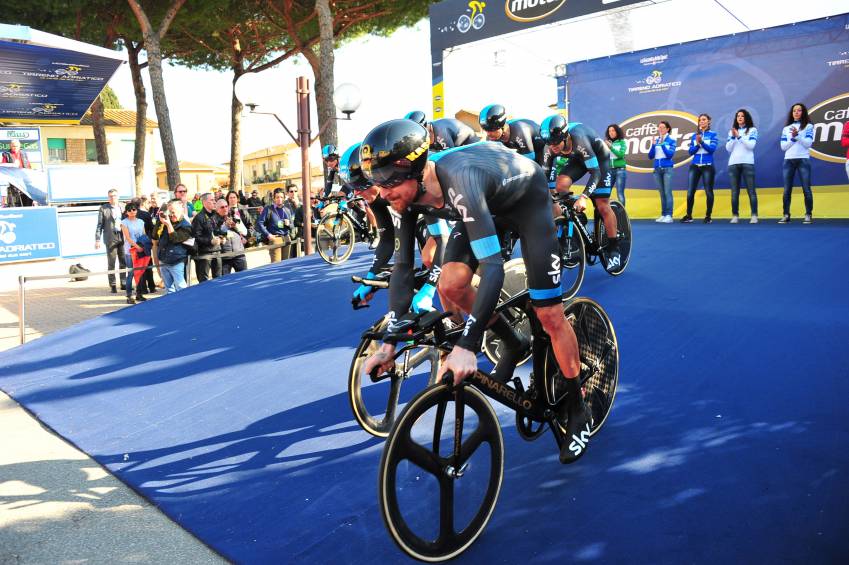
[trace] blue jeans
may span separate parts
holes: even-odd
[[[706,194],[706,217],[711,217],[714,200],[714,189],[715,169],[713,165],[700,166],[696,165],[690,165],[688,175],[687,210],[687,216],[692,216],[692,212],[694,203],[694,197],[700,180],[701,180]]]
[[[663,167],[661,168],[655,168],[653,175],[660,194],[661,204],[661,216],[671,216],[674,205],[672,189],[671,185],[673,168],[669,167]]]
[[[735,217],[739,215],[739,197],[741,180],[745,183],[749,198],[750,203],[751,215],[756,216],[758,213],[758,204],[757,195],[755,187],[755,181],[754,164],[739,164],[729,165],[728,170],[731,192],[731,201],[732,213]]]
[[[626,178],[627,176],[625,167],[617,167],[612,169],[614,177],[614,186],[617,190],[617,196],[620,203],[624,206],[626,202],[625,192],[626,182]]]
[[[126,280],[125,284],[126,288],[126,295],[128,298],[132,296],[132,292],[134,279],[134,271],[129,271],[126,275]],[[132,256],[128,253],[125,253],[125,261],[127,268],[132,268],[133,266]]]
[[[811,187],[811,168],[809,159],[803,158],[796,159],[785,159],[783,165],[784,192],[783,195],[783,211],[784,215],[789,216],[794,177],[797,171],[798,172],[803,191],[806,214],[812,214],[813,202]]]
[[[185,269],[186,264],[184,262],[180,262],[173,265],[169,265],[164,263],[160,263],[160,270],[167,293],[173,293],[179,290],[186,288]]]

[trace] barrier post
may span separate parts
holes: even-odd
[[[26,277],[22,275],[19,275],[19,306],[18,310],[19,318],[19,336],[20,344],[24,344],[26,340],[26,325],[25,321],[26,309],[25,303],[26,295],[25,287],[26,281]]]

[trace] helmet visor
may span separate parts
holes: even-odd
[[[371,170],[371,177],[373,184],[382,188],[390,189],[398,186],[410,177],[408,172],[399,170],[392,166],[388,166]]]

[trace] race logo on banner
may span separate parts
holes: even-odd
[[[658,124],[662,121],[668,121],[671,127],[669,134],[675,141],[677,149],[672,159],[675,167],[683,166],[692,159],[687,150],[690,140],[695,133],[698,123],[698,117],[690,113],[670,110],[659,110],[655,112],[644,113],[626,119],[620,124],[626,139],[627,149],[626,155],[627,171],[649,173],[654,169],[653,161],[648,155],[652,145],[658,136]]]
[[[664,80],[663,71],[655,69],[642,79],[636,81],[637,86],[629,87],[628,90],[629,93],[640,93],[638,94],[665,92],[672,88],[682,86],[682,81],[678,80]]]
[[[809,109],[809,115],[811,122],[814,126],[814,142],[810,152],[813,157],[823,160],[836,163],[846,163],[846,150],[841,144],[843,124],[849,120],[849,91],[819,103]]]
[[[505,14],[512,20],[520,22],[530,22],[542,19],[552,14],[565,4],[565,0],[505,0]]]

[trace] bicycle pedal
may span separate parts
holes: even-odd
[[[519,395],[523,395],[525,391],[524,386],[520,377],[513,377],[512,379],[512,383],[516,389],[519,394]]]

